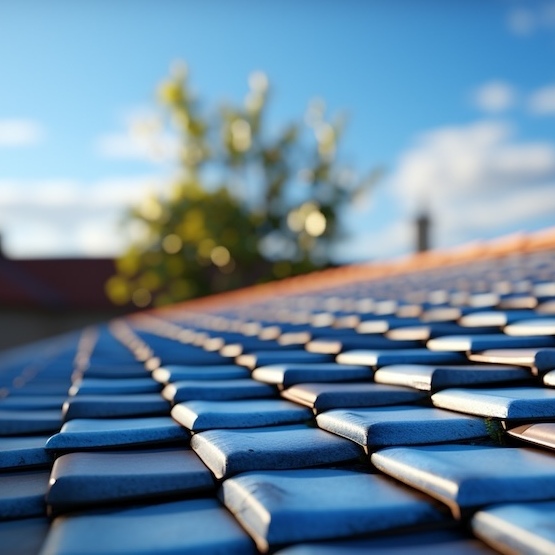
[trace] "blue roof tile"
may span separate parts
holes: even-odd
[[[341,268],[141,313],[9,351],[0,357],[0,551],[15,555],[157,555],[276,552],[289,553],[435,553],[552,552],[551,515],[555,494],[555,350],[551,325],[555,312],[555,234],[453,251],[427,253],[396,262]]]

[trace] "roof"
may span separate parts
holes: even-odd
[[[228,553],[330,554],[361,553],[555,553],[555,343],[555,233],[550,231],[442,253],[436,252],[378,264],[341,268],[128,316],[7,352],[0,362],[0,544],[5,552],[29,555]]]
[[[63,309],[90,309],[113,308],[113,305],[105,295],[104,286],[109,277],[115,273],[114,260],[101,258],[82,259],[78,258],[56,259],[11,259],[0,256],[0,307]]]

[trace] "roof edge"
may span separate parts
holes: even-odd
[[[381,261],[349,265],[317,271],[311,273],[216,294],[171,305],[172,306],[150,309],[147,313],[163,315],[167,310],[183,309],[191,311],[221,309],[227,306],[264,299],[271,295],[276,296],[292,295],[300,291],[307,293],[340,284],[353,283],[359,281],[366,281],[449,266],[454,266],[466,263],[528,253],[555,248],[555,227],[531,233],[518,232],[491,240],[479,240],[448,249],[440,249],[421,252]],[[138,316],[145,313],[141,311]]]

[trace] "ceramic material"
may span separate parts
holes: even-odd
[[[162,394],[165,399],[174,403],[178,403],[195,400],[208,400],[217,401],[262,398],[268,398],[275,397],[277,393],[274,387],[256,381],[249,378],[250,379],[222,380],[196,380],[180,381],[169,384],[164,388]]]
[[[374,533],[410,525],[439,523],[444,520],[444,515],[434,504],[405,487],[396,484],[378,475],[372,475],[343,470],[319,469],[269,472],[250,472],[225,481],[220,492],[221,498],[227,507],[251,535],[261,550],[281,544],[319,539],[340,538],[355,534]]]
[[[281,396],[292,401],[312,408],[317,412],[335,408],[360,407],[382,406],[418,402],[428,397],[421,392],[402,387],[363,382],[354,383],[327,384],[317,383],[307,383],[294,386],[281,392]]]
[[[432,402],[437,407],[485,417],[493,417],[503,419],[522,419],[555,418],[555,391],[544,388],[532,387],[508,387],[510,388],[466,389],[447,389],[432,395]]]
[[[311,419],[313,413],[308,409],[287,401],[275,399],[263,400],[221,401],[191,401],[174,406],[171,412],[172,417],[180,424],[191,431],[200,431],[212,429],[237,428],[246,428],[298,423]]]
[[[253,543],[229,513],[214,499],[196,499],[134,508],[129,508],[57,518],[53,524],[40,555],[97,555],[101,553],[124,555],[190,555],[216,553],[228,553],[232,555],[250,555],[256,553]]]
[[[111,503],[125,501],[149,500],[155,497],[160,500],[186,494],[208,492],[214,488],[214,484],[211,473],[191,450],[183,449],[153,449],[136,451],[115,451],[84,453],[72,453],[63,455],[56,460],[53,466],[46,500],[56,511],[100,504],[107,506]]]
[[[192,437],[191,446],[218,479],[226,478],[238,473],[256,469],[265,470],[301,468],[325,464],[331,464],[356,459],[361,453],[361,448],[350,441],[319,429],[303,425],[254,428],[242,430],[212,430],[196,434]]]
[[[284,387],[289,387],[296,384],[310,382],[339,382],[361,380],[373,381],[373,373],[371,369],[366,366],[347,365],[332,363],[323,363],[319,364],[311,363],[304,363],[296,364],[293,363],[289,364],[264,366],[256,368],[252,373],[252,377],[256,380],[265,383],[280,385]]]
[[[188,443],[189,436],[188,432],[169,417],[153,417],[149,418],[117,419],[75,419],[64,424],[60,432],[50,437],[45,446],[48,451],[74,451],[116,447],[126,445],[138,445],[175,442],[183,442]]]
[[[539,555],[550,555],[555,552],[555,532],[553,528],[553,524],[555,517],[555,502],[549,500],[548,502],[513,504],[497,506],[480,511],[472,518],[472,529],[475,534],[501,553],[533,553]]]
[[[555,458],[548,453],[526,448],[510,448],[464,445],[439,445],[419,447],[396,447],[384,449],[372,454],[371,461],[381,471],[448,504],[456,517],[466,510],[487,505],[510,502],[533,501],[552,499],[555,495]]]
[[[532,375],[530,371],[524,368],[513,366],[474,365],[456,365],[450,366],[405,364],[407,365],[394,365],[383,367],[377,370],[373,379],[378,383],[404,386],[426,391],[435,391],[450,387],[524,381],[532,381]]]
[[[319,427],[353,441],[369,449],[381,446],[427,444],[458,441],[471,438],[488,437],[488,430],[483,419],[427,407],[395,406],[391,407],[339,410],[333,410],[319,414],[316,418]]]

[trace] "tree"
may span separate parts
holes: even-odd
[[[278,133],[268,133],[267,111],[270,88],[265,74],[255,73],[249,79],[249,90],[242,106],[227,105],[209,117],[191,90],[186,68],[181,64],[159,88],[158,95],[167,119],[166,126],[177,140],[177,163],[181,173],[164,195],[152,196],[130,210],[127,219],[142,230],[142,238],[134,242],[116,262],[116,274],[108,281],[106,289],[109,296],[117,305],[132,302],[140,308],[152,304],[156,306],[258,282],[299,274],[330,265],[329,248],[342,234],[338,211],[375,182],[380,171],[373,171],[363,179],[357,179],[351,170],[339,164],[337,152],[345,121],[343,117],[327,119],[323,102],[312,102],[305,118],[284,125]]]

